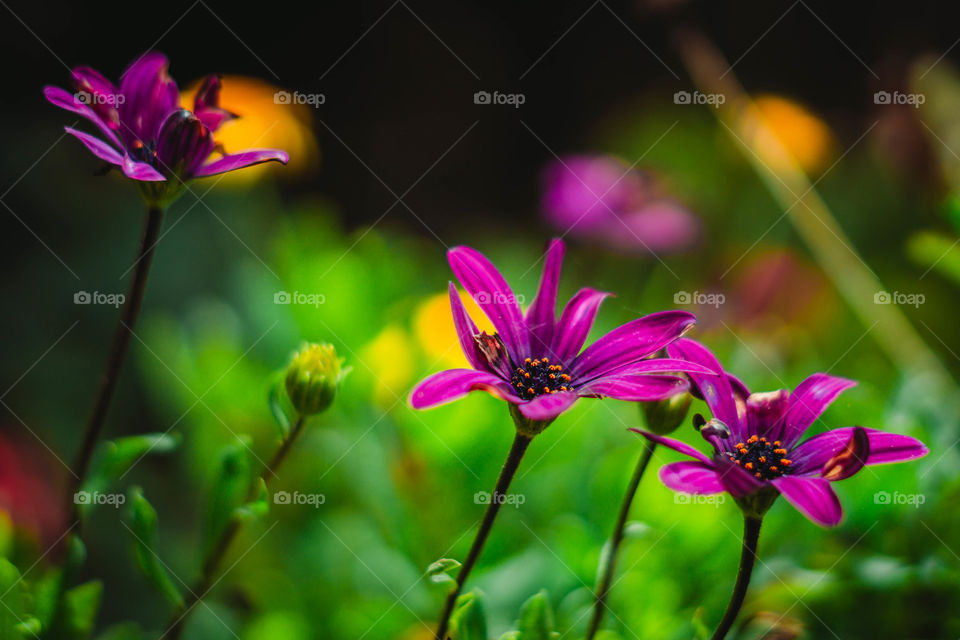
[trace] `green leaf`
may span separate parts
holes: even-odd
[[[256,479],[256,489],[253,500],[247,502],[236,509],[235,516],[241,520],[248,521],[263,517],[269,512],[269,493],[264,478],[261,477]]]
[[[695,637],[694,635],[695,640],[707,640],[710,636],[710,628],[708,628],[703,619],[703,607],[698,607],[696,610],[692,619],[692,624],[694,629]]]
[[[427,568],[426,573],[432,583],[450,586],[454,586],[457,582],[447,572],[461,566],[460,562],[454,559],[447,558],[443,558],[431,563]]]
[[[83,640],[89,637],[93,629],[99,609],[102,592],[102,582],[94,580],[65,591],[63,603],[63,616],[65,621],[68,637],[77,640]]]
[[[521,609],[518,629],[521,640],[550,640],[554,631],[554,615],[546,591],[542,590],[525,602]]]
[[[179,436],[162,433],[152,433],[131,436],[105,442],[99,455],[98,460],[85,487],[92,491],[103,491],[110,487],[134,465],[146,455],[157,453],[167,453],[173,451],[179,443]]]
[[[907,244],[907,252],[913,261],[929,269],[933,269],[956,284],[960,286],[960,242],[953,238],[931,231],[921,231],[910,238]]]
[[[153,586],[172,604],[178,607],[183,606],[183,599],[179,590],[173,582],[155,550],[158,525],[158,519],[156,511],[144,496],[139,488],[134,488],[131,492],[131,526],[129,530],[133,539],[133,549],[137,565]]]
[[[450,629],[455,640],[488,640],[485,610],[482,593],[478,591],[473,591],[463,595],[458,598],[453,612],[450,619]]]
[[[290,434],[292,426],[290,420],[285,411],[282,404],[282,399],[284,396],[282,379],[271,387],[268,397],[268,401],[271,413],[279,428],[282,441],[286,441]]]
[[[249,438],[242,437],[226,447],[221,457],[220,471],[214,485],[209,512],[209,517],[205,534],[205,548],[209,551],[231,519],[237,516],[237,509],[245,503],[251,482],[251,470],[248,454]]]
[[[27,617],[15,626],[15,631],[25,638],[32,637],[38,637],[43,628],[40,620],[35,617]]]

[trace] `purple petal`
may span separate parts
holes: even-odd
[[[720,493],[725,490],[721,483],[714,467],[707,463],[696,461],[680,461],[664,465],[659,472],[659,476],[664,485],[676,491],[691,494],[706,495]]]
[[[809,439],[794,448],[789,454],[792,461],[794,474],[809,475],[819,475],[821,470],[828,461],[842,451],[852,438],[855,427],[845,427],[825,432]],[[924,444],[915,438],[874,429],[864,428],[869,440],[869,453],[866,464],[870,465],[901,462],[917,459],[927,455],[928,449]]]
[[[194,177],[204,177],[236,170],[271,161],[277,161],[286,165],[290,158],[286,152],[274,149],[251,149],[239,153],[226,155],[201,167],[194,173]]]
[[[74,86],[88,97],[86,102],[108,127],[114,131],[119,129],[119,118],[118,107],[119,103],[118,90],[115,85],[94,69],[87,67],[76,67],[71,73]]]
[[[726,375],[707,375],[690,373],[691,378],[710,409],[713,417],[725,423],[731,432],[730,440],[734,442],[746,440],[750,435],[745,417],[740,413],[730,378]],[[667,353],[672,357],[685,359],[699,364],[719,374],[723,373],[722,367],[715,357],[706,347],[691,339],[681,339],[668,346]]]
[[[696,216],[677,204],[667,201],[656,201],[645,205],[639,210],[620,213],[617,217],[612,216],[601,233],[609,246],[622,251],[663,253],[683,250],[694,244],[699,235],[699,222]]]
[[[224,123],[237,117],[236,115],[220,107],[219,102],[221,84],[219,76],[214,74],[206,77],[196,93],[194,103],[194,113],[210,131],[215,131]]]
[[[823,466],[821,473],[823,478],[832,482],[842,480],[852,476],[862,469],[868,459],[869,453],[869,438],[864,427],[855,427],[850,439],[841,451],[829,459]]]
[[[410,396],[410,404],[416,409],[424,409],[453,401],[474,390],[484,390],[501,399],[516,403],[520,402],[519,398],[514,395],[509,385],[498,376],[490,373],[465,369],[453,369],[440,372],[429,377],[415,387]]]
[[[641,402],[662,400],[685,391],[689,388],[689,382],[684,378],[672,376],[642,375],[617,375],[603,377],[595,380],[585,387],[576,390],[582,395],[595,395],[613,398],[626,401]]]
[[[109,141],[113,142],[118,147],[123,148],[123,144],[114,132],[91,107],[78,101],[75,95],[68,92],[58,87],[48,86],[43,89],[46,99],[56,106],[85,117],[93,123],[102,131]]]
[[[531,347],[537,352],[549,352],[553,338],[556,319],[556,304],[561,268],[565,247],[561,239],[553,239],[549,244],[546,253],[544,269],[538,291],[526,315],[526,322],[529,329]]]
[[[708,464],[712,464],[711,459],[693,447],[681,441],[668,437],[655,434],[636,428],[630,428],[629,430],[635,432],[656,443],[666,446],[686,455]]]
[[[520,362],[527,356],[529,351],[528,332],[514,294],[500,273],[486,257],[472,248],[461,246],[451,249],[448,253],[448,259],[454,273],[464,288],[468,291],[491,321],[506,346],[513,361]]]
[[[760,435],[766,434],[769,440],[773,441],[779,438],[779,422],[788,408],[789,404],[790,392],[785,389],[775,391],[750,394],[746,399],[746,404],[747,419],[751,432]],[[770,436],[772,431],[776,431],[776,435]]]
[[[518,404],[518,409],[527,419],[537,421],[545,421],[552,420],[568,409],[575,403],[579,396],[575,393],[552,393],[539,396],[526,403]]]
[[[120,90],[123,100],[119,107],[121,133],[130,145],[137,141],[150,142],[155,140],[160,127],[169,114],[179,107],[179,94],[176,84],[169,75],[167,58],[158,52],[149,52],[134,61],[122,75],[120,83]]]
[[[78,130],[73,129],[65,126],[65,130],[83,143],[94,155],[103,160],[114,165],[122,165],[123,155],[110,145],[103,141],[95,137]]]
[[[748,495],[763,488],[766,483],[758,479],[742,467],[736,464],[724,455],[719,455],[713,463],[717,471],[719,480],[726,490],[737,498]]]
[[[181,109],[171,113],[166,119],[159,130],[155,158],[166,174],[175,174],[185,179],[194,175],[197,169],[207,160],[215,146],[212,133],[195,115],[186,110]]]
[[[654,373],[698,373],[706,375],[714,375],[712,371],[700,364],[686,360],[667,358],[649,358],[626,365],[617,369],[613,375],[617,376]]]
[[[455,285],[451,281],[448,285],[453,321],[461,348],[468,362],[476,369],[482,371],[489,370],[486,360],[479,352],[474,337],[479,334],[477,327],[465,308]]]
[[[782,476],[771,481],[780,492],[786,500],[812,521],[821,526],[830,527],[838,525],[842,518],[842,509],[838,498],[827,480],[820,478],[809,478],[793,476]]]
[[[782,441],[785,447],[789,449],[797,442],[804,432],[826,409],[840,393],[846,389],[856,385],[855,381],[832,376],[822,373],[817,373],[810,376],[798,385],[791,395],[789,401],[789,406],[783,420],[782,429],[779,433],[771,433],[768,438]]]
[[[134,161],[128,155],[124,155],[121,164],[122,171],[129,178],[142,181],[164,181],[167,179],[148,163]]]
[[[577,292],[564,308],[554,334],[552,350],[555,358],[562,363],[567,363],[577,356],[584,344],[593,324],[600,306],[604,299],[612,294],[588,288],[584,288]]]
[[[662,311],[634,320],[606,334],[581,353],[573,363],[570,375],[580,384],[614,371],[619,367],[645,358],[680,337],[694,325],[696,320],[692,313],[681,311]]]

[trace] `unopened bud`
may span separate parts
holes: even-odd
[[[674,431],[685,419],[693,397],[688,393],[684,392],[659,401],[641,403],[646,425],[649,430],[659,435],[666,435]]]
[[[327,409],[335,398],[339,384],[345,373],[333,345],[312,343],[301,348],[294,356],[287,370],[285,384],[288,396],[295,409],[303,416],[317,414]]]

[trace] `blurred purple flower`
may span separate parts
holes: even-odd
[[[143,182],[162,182],[174,177],[181,181],[223,173],[270,161],[288,162],[288,153],[274,149],[253,149],[210,159],[217,147],[212,134],[222,124],[235,116],[219,107],[219,80],[215,75],[206,78],[197,92],[192,112],[181,107],[177,85],[168,73],[168,59],[160,53],[150,52],[135,60],[121,76],[119,88],[94,69],[79,66],[72,71],[75,94],[51,85],[44,88],[44,94],[52,104],[85,117],[97,127],[105,140],[69,127],[65,130],[81,141],[95,156],[121,169],[128,178]]]
[[[696,217],[672,199],[661,194],[655,178],[652,174],[629,168],[611,155],[573,155],[556,160],[547,166],[543,175],[542,209],[549,223],[558,229],[599,242],[617,250],[658,252],[683,250],[694,244],[699,234],[699,223]]]
[[[610,397],[632,401],[660,400],[687,389],[687,380],[667,373],[692,372],[710,376],[710,371],[700,364],[674,359],[652,359],[648,358],[681,336],[695,324],[695,316],[683,311],[664,311],[639,318],[608,333],[581,352],[602,301],[609,294],[587,288],[581,289],[568,303],[558,319],[555,312],[564,244],[555,238],[547,249],[543,274],[538,293],[524,316],[512,291],[499,271],[482,254],[466,246],[450,249],[448,258],[455,275],[488,317],[497,330],[492,336],[477,330],[451,281],[449,291],[453,317],[462,350],[473,368],[446,370],[427,378],[412,391],[410,400],[413,408],[422,409],[452,401],[472,391],[483,390],[516,406],[522,416],[531,421],[548,422],[572,406],[579,397]]]
[[[695,459],[667,464],[660,471],[660,479],[672,490],[695,494],[713,494],[726,491],[741,503],[766,492],[775,498],[778,493],[812,521],[822,526],[836,526],[842,518],[841,504],[829,483],[849,478],[867,465],[909,461],[928,454],[927,447],[915,438],[857,426],[831,430],[798,443],[804,432],[842,391],[855,385],[854,381],[819,373],[811,375],[795,389],[751,394],[742,382],[726,373],[710,351],[693,340],[681,339],[667,347],[668,355],[699,364],[720,375],[689,374],[696,388],[708,404],[714,419],[701,428],[701,435],[714,446],[713,458],[678,440],[635,429],[650,440],[663,444]]]

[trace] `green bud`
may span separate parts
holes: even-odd
[[[322,412],[328,408],[335,398],[341,380],[348,371],[343,369],[334,347],[329,344],[309,343],[294,354],[292,361],[287,369],[285,380],[286,391],[293,406],[300,415],[307,416]]]
[[[680,393],[660,401],[646,402],[641,403],[641,408],[644,415],[647,428],[658,435],[666,435],[674,431],[684,420],[692,401],[692,396],[688,393]]]

